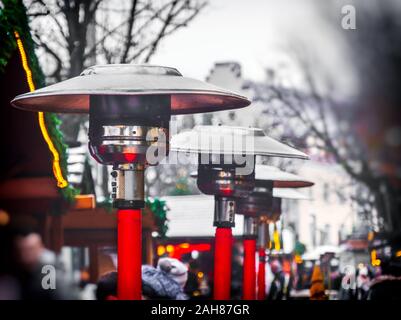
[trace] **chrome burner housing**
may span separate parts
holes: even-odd
[[[169,96],[91,96],[90,103],[89,148],[92,155],[98,162],[108,165],[115,165],[127,163],[137,163],[155,165],[167,155],[169,150],[169,131],[170,109],[170,101]]]

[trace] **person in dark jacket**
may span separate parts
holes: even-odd
[[[186,300],[187,298],[181,286],[164,272],[149,265],[142,265],[142,298],[145,300],[157,299],[176,300]],[[96,296],[97,300],[118,300],[117,293],[117,272],[113,271],[105,274],[99,279],[96,291]]]
[[[399,257],[397,260],[383,261],[381,266],[382,274],[376,278],[371,282],[370,287],[368,294],[368,300],[392,300],[401,301],[401,265]]]
[[[269,292],[268,296],[268,300],[282,300],[284,296],[284,292],[285,278],[284,273],[283,273],[281,264],[278,260],[274,260],[271,264],[271,270],[274,276]]]

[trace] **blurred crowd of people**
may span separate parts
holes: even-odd
[[[117,272],[112,271],[102,275],[96,285],[91,285],[81,279],[81,283],[73,283],[66,275],[63,265],[58,259],[57,255],[45,248],[40,234],[34,230],[14,228],[9,226],[0,226],[0,300],[62,300],[85,299],[112,300],[117,299]],[[197,278],[194,282],[194,272],[188,272],[191,267],[176,259],[166,257],[158,260],[158,266],[142,265],[142,285],[143,299],[161,299],[184,300],[189,298],[199,287]],[[87,288],[94,292],[87,292]]]
[[[67,280],[63,266],[54,253],[46,249],[40,235],[33,230],[11,228],[3,225],[0,230],[0,300],[36,299],[43,300],[78,299],[117,300],[117,271],[111,271],[101,275],[97,284],[84,283],[81,287]],[[301,298],[316,300],[336,299],[341,300],[388,300],[401,299],[401,265],[399,260],[383,260],[380,267],[361,264],[356,268],[350,268],[345,272],[340,272],[338,265],[330,268],[316,261],[310,269],[294,268],[294,261],[272,257],[266,264],[266,300],[284,300],[300,298],[292,293],[304,290],[309,294]],[[160,257],[156,266],[142,265],[142,289],[143,299],[168,299],[175,300],[198,299],[211,299],[213,286],[211,274],[203,274],[195,260],[183,261],[168,257]],[[242,255],[235,248],[232,266],[232,299],[241,299],[242,285]],[[50,265],[52,268],[43,268]],[[53,280],[54,287],[50,286]]]
[[[56,255],[45,248],[40,234],[30,229],[15,228],[8,226],[0,226],[0,300],[29,300],[33,299],[42,300],[79,299],[78,288],[65,280],[63,269]]]
[[[351,273],[343,276],[338,298],[342,300],[401,300],[401,265],[398,261],[390,260],[386,260],[381,263],[380,267],[373,268],[365,265],[363,265],[351,271]]]
[[[279,259],[275,259],[266,265],[267,274],[267,283],[266,287],[268,300],[278,300],[300,298],[308,298],[312,300],[326,300],[330,299],[341,300],[401,300],[401,266],[400,262],[392,259],[383,261],[380,266],[373,267],[369,265],[360,263],[357,267],[349,266],[341,272],[338,266],[328,270],[317,261],[310,270],[301,274],[293,270],[284,272]],[[303,296],[301,295],[297,296],[296,291],[300,292],[305,291],[309,294]]]

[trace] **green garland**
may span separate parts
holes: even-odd
[[[165,237],[166,233],[168,229],[167,208],[166,201],[155,198],[151,198],[147,197],[145,203],[146,207],[148,207],[154,216],[156,226],[160,237]],[[110,214],[113,210],[113,204],[110,198],[109,198],[97,204],[97,207],[104,208]],[[144,211],[141,212],[144,213]]]
[[[27,55],[28,63],[32,72],[33,80],[37,89],[45,85],[44,75],[39,65],[38,59],[35,54],[35,47],[31,36],[26,13],[26,9],[21,0],[2,0],[3,8],[0,9],[0,37],[2,44],[0,47],[0,72],[4,72],[6,65],[17,47],[16,41],[14,35],[14,31],[18,32],[23,43]],[[60,165],[63,176],[66,178],[68,174],[67,163],[67,146],[65,145],[63,135],[59,128],[61,122],[57,115],[50,113],[45,113],[45,120],[47,129],[54,145],[60,156]],[[69,185],[59,190],[64,199],[73,203],[75,195],[80,191]]]
[[[148,208],[152,211],[155,217],[156,226],[158,227],[158,232],[161,238],[165,236],[168,229],[167,208],[166,202],[165,200],[161,200],[158,198],[147,198],[145,203]]]
[[[32,72],[33,79],[35,86],[39,88],[45,86],[44,76],[34,52],[34,44],[31,36],[26,13],[26,9],[21,0],[3,0],[3,9],[0,9],[0,38],[2,42],[0,49],[0,72],[4,72],[4,69],[15,50],[16,50],[17,46],[14,35],[14,31],[18,32],[24,45],[25,51],[26,51],[29,65]]]
[[[105,198],[107,199],[101,202],[97,202],[96,205],[96,207],[100,208],[104,208],[105,209],[107,213],[112,213],[114,208],[113,207],[113,200],[112,202],[111,198]]]
[[[62,122],[56,114],[52,113],[45,113],[45,118],[46,126],[53,143],[59,154],[60,160],[60,166],[63,175],[66,180],[68,173],[67,160],[67,146],[64,142],[63,132],[59,129]],[[80,191],[69,184],[66,188],[59,189],[61,193],[66,200],[71,203],[75,201],[75,197]]]

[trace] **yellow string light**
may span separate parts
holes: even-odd
[[[43,138],[47,144],[50,151],[53,157],[53,162],[52,166],[54,175],[57,181],[57,186],[60,188],[65,188],[69,183],[64,179],[60,165],[60,158],[59,154],[52,141],[49,135],[48,131],[46,127],[44,113],[42,112],[38,112],[38,116],[39,124]],[[35,86],[33,80],[31,69],[29,67],[26,53],[21,39],[18,32],[14,30],[14,34],[17,42],[17,46],[19,51],[23,68],[25,72],[30,92],[31,91],[35,91]]]
[[[281,249],[279,233],[276,226],[275,225],[273,236],[275,248],[275,250],[279,251]]]
[[[377,252],[374,248],[371,252],[371,262],[372,266],[380,266],[381,262],[381,260],[377,258]]]

